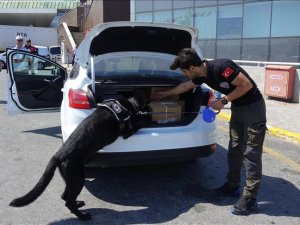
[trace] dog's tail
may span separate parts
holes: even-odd
[[[31,191],[30,191],[25,195],[19,198],[13,200],[9,205],[15,207],[21,207],[29,204],[36,200],[44,191],[52,179],[54,175],[54,173],[59,163],[59,161],[54,155],[50,160],[42,176],[38,182]]]

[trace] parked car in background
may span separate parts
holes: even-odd
[[[61,64],[61,47],[59,46],[50,46],[49,49],[49,55],[51,60],[57,63]]]
[[[65,81],[66,73],[64,68],[55,63],[32,54],[23,52],[24,56],[37,58],[52,64],[40,70],[34,75],[15,71],[13,63],[8,68],[10,77],[8,107],[9,112],[40,112],[52,109],[61,109],[61,124],[63,141],[65,141],[84,118],[88,117],[96,108],[97,104],[105,100],[122,97],[127,98],[133,97],[137,98],[141,105],[143,114],[138,118],[145,126],[128,139],[119,138],[113,143],[99,150],[92,158],[88,165],[115,165],[164,162],[189,160],[210,155],[216,150],[216,127],[214,122],[210,123],[205,122],[202,117],[202,112],[206,107],[211,96],[208,90],[200,86],[191,91],[160,102],[152,102],[151,94],[160,89],[171,88],[186,80],[179,70],[172,71],[169,67],[180,49],[188,47],[193,47],[202,58],[202,54],[197,42],[197,31],[193,28],[173,24],[130,22],[112,22],[95,26],[81,43],[77,51],[75,63],[72,70]],[[21,52],[11,51],[8,55],[9,62],[13,61],[13,57]]]
[[[2,64],[2,69],[6,69],[7,68],[6,61],[6,52],[4,52],[0,54],[0,61]]]
[[[46,58],[50,59],[49,50],[49,48],[45,46],[35,46],[37,45],[33,46],[37,48],[37,54]]]
[[[49,48],[46,46],[33,46],[37,48],[37,54],[45,58],[50,59]],[[44,66],[47,66],[47,61],[43,61],[39,60],[40,61],[36,62],[38,69],[42,69],[46,67]]]

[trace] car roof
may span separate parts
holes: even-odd
[[[48,47],[46,46],[42,46],[34,45],[34,47],[42,49],[48,49]]]
[[[89,64],[91,55],[98,55],[112,52],[127,51],[130,51],[123,46],[130,46],[127,48],[135,48],[129,50],[136,51],[150,51],[154,52],[157,51],[163,53],[170,53],[176,55],[179,50],[184,47],[193,47],[193,42],[197,42],[197,30],[191,27],[173,24],[142,22],[119,21],[117,22],[110,22],[96,25],[87,35],[78,48],[75,61],[80,64],[83,68],[87,68]],[[151,34],[154,37],[157,32],[159,37],[167,33],[172,33],[173,40],[179,39],[175,44],[169,43],[171,40],[167,40],[160,46],[155,46],[155,38],[151,38]],[[148,37],[144,43],[137,43],[136,40],[131,40],[137,37],[135,36],[142,37],[146,34]],[[129,33],[134,29],[138,30],[133,35],[129,37],[125,35]],[[128,41],[130,39],[132,43],[127,45],[121,42]],[[112,42],[112,38],[114,40],[113,44],[107,44]],[[148,43],[152,41],[152,45]],[[102,44],[99,44],[100,40]],[[182,40],[186,39],[186,41]]]

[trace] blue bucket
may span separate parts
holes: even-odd
[[[203,120],[208,123],[210,123],[214,121],[216,117],[217,113],[218,115],[220,111],[217,111],[217,112],[213,110],[209,107],[207,107],[203,110],[202,115],[203,113]]]

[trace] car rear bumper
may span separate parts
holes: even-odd
[[[144,165],[164,163],[177,162],[186,161],[208,156],[215,152],[216,148],[216,144],[212,144],[210,145],[202,146],[198,147],[184,148],[177,149],[157,150],[148,151],[132,152],[98,152],[89,157],[86,164],[87,167],[106,167],[119,166],[140,165]]]

